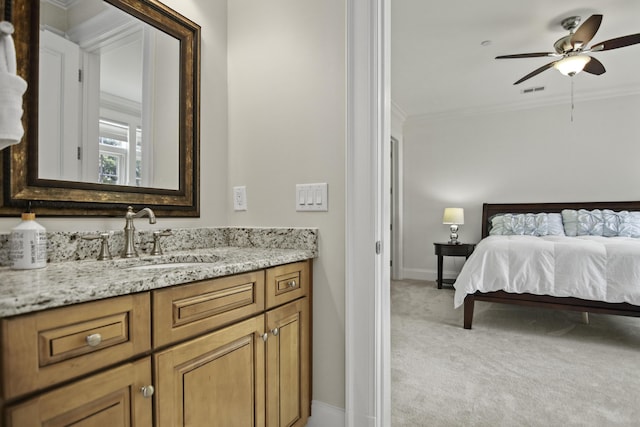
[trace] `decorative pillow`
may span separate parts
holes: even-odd
[[[619,235],[619,230],[620,224],[621,214],[629,212],[624,211],[617,213],[611,210],[605,209],[602,212],[603,226],[602,235],[606,237],[613,237]]]
[[[619,236],[639,238],[640,236],[640,212],[634,212],[622,211],[618,213],[619,219],[619,223],[618,234]]]
[[[629,237],[640,237],[640,212],[634,212],[624,211],[616,212],[607,209],[601,210],[597,209],[590,211],[582,209],[578,210],[562,210],[562,218],[564,225],[565,234],[569,236],[598,235],[608,237],[622,236]]]
[[[522,235],[543,236],[549,234],[549,225],[548,214],[544,213],[532,214],[534,213],[520,214],[512,214],[511,213],[494,215],[491,219],[491,224],[490,235]],[[554,232],[557,232],[557,226],[554,222]]]
[[[566,236],[598,235],[603,236],[603,216],[601,210],[597,209],[590,211],[583,209],[577,210],[563,210],[562,214],[565,231]]]
[[[562,215],[559,213],[547,213],[548,231],[548,235],[564,236],[565,232],[562,220]]]
[[[561,211],[562,220],[565,233],[566,236],[570,236],[572,237],[577,236],[577,226],[578,222],[577,215],[578,214],[577,210],[567,209]]]

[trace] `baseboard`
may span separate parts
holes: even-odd
[[[402,273],[403,278],[407,279],[420,280],[435,281],[437,277],[437,271],[429,269],[417,269],[403,268]],[[452,280],[457,278],[459,272],[453,271],[448,271],[444,270],[443,273],[443,278]]]
[[[433,270],[418,269],[402,268],[402,275],[404,279],[423,280],[432,280],[432,281],[436,279],[437,275]]]
[[[345,410],[341,408],[319,401],[313,399],[311,408],[312,414],[308,421],[307,427],[345,427]]]

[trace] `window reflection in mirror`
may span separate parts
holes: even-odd
[[[179,188],[179,40],[101,0],[59,1],[52,3],[41,0],[40,23],[40,83],[38,133],[38,178],[46,179],[156,188],[175,190]]]

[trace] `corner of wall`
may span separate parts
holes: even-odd
[[[317,400],[312,400],[312,415],[309,419],[307,427],[325,427],[329,426],[336,427],[345,427],[345,410],[325,403]]]

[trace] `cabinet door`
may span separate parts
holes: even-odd
[[[152,423],[152,398],[142,396],[141,388],[151,384],[151,362],[149,357],[124,365],[42,394],[30,400],[7,408],[7,427],[39,426],[56,427],[66,426],[83,427],[96,427],[105,426],[114,427],[145,426],[150,427]]]
[[[266,313],[266,325],[269,335],[266,344],[266,403],[267,427],[274,427],[305,426],[310,412],[310,350],[309,305],[308,298],[303,298]]]
[[[214,332],[172,347],[155,355],[156,393],[156,420],[158,426],[198,426],[243,427],[264,426],[264,342],[262,336],[264,328],[264,316],[260,315]]]

